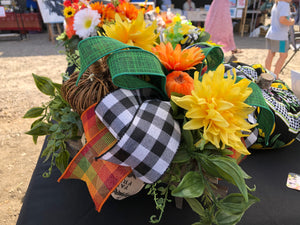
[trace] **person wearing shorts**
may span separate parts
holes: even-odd
[[[284,63],[288,55],[289,43],[288,36],[289,26],[294,25],[295,22],[294,19],[290,18],[291,13],[290,8],[290,4],[292,0],[275,0],[275,3],[272,8],[271,15],[271,25],[266,35],[266,39],[268,52],[267,57],[265,61],[265,68],[271,71],[272,62],[276,52],[280,54],[275,66],[274,72],[279,80],[279,74]]]

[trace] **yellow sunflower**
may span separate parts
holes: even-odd
[[[146,27],[146,22],[145,24],[143,13],[139,12],[137,19],[130,22],[126,21],[122,21],[121,17],[116,13],[115,18],[116,23],[111,25],[102,25],[108,37],[110,37],[120,41],[126,44],[139,47],[151,52],[151,48],[156,44],[156,40],[159,34],[155,34],[155,29],[157,28],[156,21],[153,22],[151,26]]]
[[[76,10],[71,6],[67,7],[65,7],[63,12],[65,17],[66,18],[73,17],[75,14]]]
[[[243,79],[236,83],[236,75],[234,71],[234,78],[228,72],[228,78],[224,78],[224,66],[222,63],[215,72],[210,71],[203,76],[202,83],[198,79],[199,73],[195,71],[194,80],[194,89],[190,95],[186,95],[182,97],[178,97],[172,96],[171,99],[179,106],[187,110],[186,117],[191,119],[183,126],[183,129],[190,130],[203,128],[203,138],[213,144],[218,148],[220,148],[220,143],[223,143],[221,149],[224,149],[226,145],[234,148],[238,152],[245,154],[250,154],[242,142],[240,137],[244,137],[247,135],[242,134],[242,131],[248,131],[256,125],[251,125],[246,121],[249,113],[253,112],[253,108],[244,102],[252,92],[252,89],[248,87],[250,81],[246,79]]]

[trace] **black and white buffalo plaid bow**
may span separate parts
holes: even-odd
[[[179,146],[181,134],[179,125],[173,118],[171,114],[171,107],[169,102],[153,98],[153,92],[149,89],[139,89],[135,90],[119,89],[103,98],[96,107],[95,112],[98,117],[107,127],[112,134],[118,139],[118,143],[100,158],[123,166],[130,166],[137,177],[146,183],[152,183],[158,180],[164,173],[169,166]]]

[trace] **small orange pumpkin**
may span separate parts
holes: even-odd
[[[192,77],[187,73],[182,71],[174,71],[167,75],[166,80],[166,89],[168,97],[170,98],[172,92],[174,92],[185,95],[190,95],[192,90],[194,89],[194,81]]]

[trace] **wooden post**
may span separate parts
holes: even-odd
[[[52,24],[48,23],[47,26],[47,28],[49,36],[49,42],[50,40],[53,44],[55,42],[54,37],[54,32],[52,26]]]
[[[262,73],[258,78],[256,82],[257,85],[262,89],[269,89],[271,85],[275,78],[274,77],[274,76],[268,73]]]
[[[60,25],[61,24],[57,23],[52,24],[48,23],[47,26],[49,37],[49,41],[52,41],[50,42],[55,43],[55,37],[61,34],[62,32],[60,26]],[[57,33],[58,32],[56,35],[54,30],[53,28],[55,25],[57,29]]]
[[[245,8],[243,9],[243,13],[242,18],[240,24],[240,28],[239,28],[241,36],[242,38],[244,34],[244,28],[246,20],[247,15],[248,1],[249,0],[246,0],[245,3]]]

